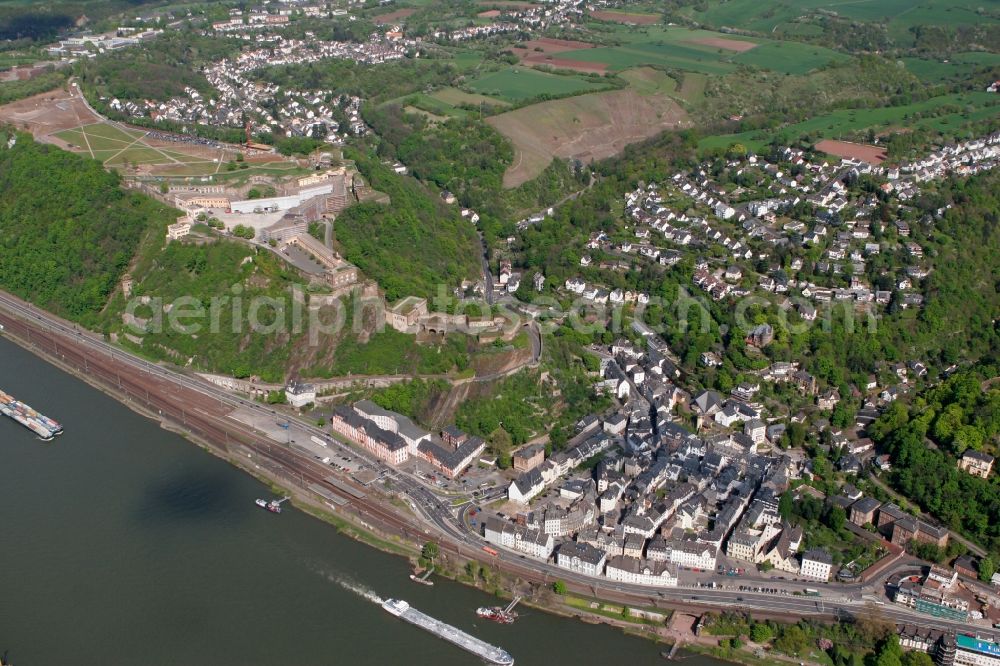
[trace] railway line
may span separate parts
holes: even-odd
[[[375,532],[417,542],[435,539],[444,552],[465,559],[474,559],[524,581],[544,586],[561,579],[574,592],[634,605],[666,608],[746,610],[774,617],[800,618],[805,616],[831,618],[857,615],[871,607],[860,586],[830,586],[828,596],[817,598],[698,588],[675,588],[655,589],[582,575],[500,549],[494,556],[484,551],[485,540],[467,530],[446,499],[438,497],[414,477],[389,468],[367,454],[306,423],[295,421],[296,432],[321,438],[331,448],[345,453],[390,476],[395,491],[408,497],[417,515],[408,514],[373,495],[347,475],[336,475],[340,488],[326,480],[336,472],[310,455],[274,441],[251,426],[229,417],[236,408],[272,417],[275,411],[232,395],[197,378],[155,364],[118,349],[101,338],[65,322],[10,295],[0,292],[0,324],[5,334],[129,404],[175,428],[186,430],[224,457],[266,470],[267,476],[282,480],[338,513],[345,513]],[[969,625],[938,619],[899,607],[878,606],[878,613],[893,621],[944,630],[967,630]],[[314,484],[339,499],[336,504],[309,488]]]

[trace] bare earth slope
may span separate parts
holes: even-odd
[[[554,157],[579,159],[584,162],[606,158],[618,153],[627,145],[653,136],[664,130],[687,126],[689,122],[685,111],[668,97],[656,95],[642,96],[631,89],[590,94],[544,102],[489,118],[488,122],[512,142],[515,149],[514,162],[504,175],[504,187],[515,187],[539,175]]]

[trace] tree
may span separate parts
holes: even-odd
[[[841,506],[831,506],[827,513],[825,520],[828,527],[835,531],[842,529],[846,521],[846,512]]]
[[[479,563],[474,560],[470,560],[466,565],[465,569],[468,576],[474,581],[479,577],[481,567],[480,567]]]
[[[783,653],[791,656],[795,656],[809,648],[809,642],[808,637],[801,627],[797,625],[793,625],[783,629],[780,636],[774,641],[774,648]]]
[[[789,521],[794,513],[795,506],[794,505],[794,501],[790,492],[785,492],[780,496],[778,510],[783,520]]]
[[[513,444],[511,436],[503,427],[499,427],[489,436],[490,444],[490,449],[493,454],[497,456],[497,464],[502,469],[506,469],[510,467],[512,463],[512,456],[511,451]]]
[[[990,554],[980,559],[978,569],[979,578],[983,581],[990,581],[996,570],[996,565],[994,559]]]
[[[796,448],[801,448],[805,443],[807,430],[804,424],[796,422],[788,424],[787,433],[788,441],[790,446]]]
[[[426,559],[432,562],[440,553],[439,547],[436,543],[432,542],[427,542],[422,549],[422,556]]]
[[[868,644],[874,644],[884,640],[885,638],[893,633],[895,629],[895,625],[883,616],[876,605],[869,603],[861,614],[859,614],[855,621],[855,627],[858,633],[864,640]]]
[[[17,133],[15,145],[0,152],[0,287],[53,312],[86,325],[93,324],[131,261],[145,231],[158,228],[163,222],[176,220],[175,213],[160,203],[135,191],[127,192],[121,188],[121,179],[117,172],[105,170],[100,162],[34,142],[30,135]]]
[[[904,654],[901,660],[902,666],[934,666],[934,660],[926,653],[914,650],[913,650]]]
[[[900,646],[898,637],[895,633],[891,633],[880,645],[878,650],[873,655],[873,659],[868,660],[874,666],[902,666],[902,662],[903,652]]]
[[[553,590],[556,594],[563,595],[567,594],[567,587],[565,582],[561,580],[558,580],[553,583]]]
[[[253,239],[257,233],[253,227],[245,226],[241,224],[236,224],[232,231],[234,236],[247,239]]]
[[[901,657],[895,653],[885,652],[879,652],[874,658],[868,661],[874,666],[902,666]]]
[[[755,623],[752,628],[750,633],[750,637],[753,642],[760,644],[768,642],[773,636],[773,632],[768,624],[760,622],[762,623]]]

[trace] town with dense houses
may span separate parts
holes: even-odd
[[[771,160],[755,155],[728,161],[722,166],[729,183],[751,178],[754,185],[725,188],[709,174],[713,165],[703,164],[691,174],[676,174],[666,183],[650,183],[625,195],[625,211],[635,226],[618,238],[602,234],[591,238],[579,266],[594,270],[627,270],[641,262],[668,267],[680,261],[683,252],[696,254],[692,284],[714,301],[751,296],[774,300],[782,310],[794,310],[803,321],[813,321],[841,304],[863,315],[886,307],[919,308],[924,304],[919,284],[934,268],[918,243],[909,240],[909,223],[897,219],[892,230],[900,240],[893,248],[885,245],[886,226],[869,222],[879,199],[853,185],[862,177],[884,180],[880,190],[897,200],[900,207],[917,193],[920,183],[949,174],[968,174],[995,168],[1000,162],[1000,134],[994,134],[934,152],[921,160],[889,169],[858,161],[806,156],[801,150],[782,149]],[[646,304],[650,295],[605,287],[575,275],[564,280],[564,293],[598,305]],[[902,254],[905,272],[893,283],[873,282],[868,264],[883,251]],[[748,341],[760,347],[770,341],[765,337]],[[785,263],[776,262],[779,246]]]
[[[679,386],[679,373],[662,341],[651,335],[645,349],[622,340],[601,351],[601,378],[595,388],[616,396],[621,407],[607,414],[587,416],[577,424],[577,434],[564,449],[546,457],[544,447],[533,443],[514,452],[513,477],[506,490],[507,504],[481,521],[481,534],[490,544],[585,575],[653,587],[691,586],[701,572],[736,572],[750,567],[809,583],[852,582],[892,564],[912,541],[947,547],[949,530],[865,495],[847,483],[836,496],[819,497],[827,505],[842,508],[851,532],[881,555],[863,571],[821,547],[807,547],[811,536],[782,516],[782,496],[791,496],[796,504],[819,491],[798,483],[812,477],[810,462],[789,456],[777,445],[786,429],[754,401],[754,387],[740,385],[728,397],[709,390],[693,396]],[[482,464],[486,442],[450,426],[433,435],[405,417],[366,400],[334,409],[330,428],[395,467],[418,458],[448,479],[457,479],[474,464]],[[924,579],[893,581],[891,598],[899,604],[936,617],[964,620],[983,618],[981,595],[959,584],[956,571],[936,567]],[[871,440],[862,436],[864,422],[857,422],[848,435],[837,432],[846,457],[860,465],[878,466]],[[677,417],[682,413],[694,415],[697,429],[688,429]],[[969,465],[993,464],[990,456],[969,455]]]
[[[314,62],[329,58],[339,58],[365,64],[374,64],[404,57],[407,46],[403,43],[387,41],[381,38],[362,44],[308,40],[287,40],[277,34],[266,39],[270,44],[265,47],[244,51],[232,61],[225,59],[206,69],[205,75],[216,91],[216,95],[207,99],[192,87],[186,90],[187,97],[160,102],[147,101],[145,105],[113,99],[109,101],[110,108],[135,117],[233,127],[242,127],[250,117],[258,119],[257,130],[263,129],[284,136],[302,136],[322,139],[333,145],[342,145],[345,135],[362,135],[367,129],[360,115],[360,98],[327,90],[295,91],[258,83],[246,77],[252,72],[265,67]]]

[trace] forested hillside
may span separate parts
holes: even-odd
[[[448,293],[464,279],[475,279],[480,273],[479,260],[480,252],[473,225],[460,217],[456,208],[442,203],[429,191],[414,180],[401,177],[374,159],[358,155],[357,167],[374,188],[391,196],[391,205],[364,203],[348,208],[335,221],[335,234],[346,258],[357,265],[369,276],[376,279],[390,302],[408,294],[431,298],[437,294],[438,285],[443,285]]]
[[[62,87],[68,78],[65,70],[58,70],[52,69],[30,79],[22,81],[13,81],[0,83],[0,104],[4,104]]]
[[[893,468],[890,480],[898,490],[953,529],[964,533],[995,553],[1000,552],[1000,482],[995,472],[989,479],[977,478],[957,468],[957,459],[967,448],[996,454],[996,439],[1000,431],[1000,389],[994,387],[983,390],[984,380],[997,375],[998,367],[991,365],[960,373],[915,399],[909,407],[896,401],[872,427],[872,435],[880,448],[891,455]]]
[[[584,189],[583,174],[572,169],[566,160],[554,159],[538,177],[512,189],[503,188],[503,174],[513,161],[514,152],[509,141],[487,123],[471,118],[454,118],[442,123],[432,123],[423,115],[408,112],[400,104],[392,102],[377,106],[369,105],[364,108],[365,119],[379,134],[378,154],[382,156],[401,160],[417,178],[453,192],[461,205],[473,209],[482,217],[479,225],[490,245],[514,233],[514,222],[519,218],[535,212],[558,201],[571,192]]]
[[[430,86],[449,85],[457,74],[457,70],[450,62],[442,60],[402,60],[387,62],[374,69],[345,59],[330,59],[322,62],[281,66],[259,70],[256,74],[260,79],[287,88],[314,90],[336,90],[341,93],[357,95],[373,103],[377,103],[424,89]]]
[[[118,174],[105,171],[99,162],[33,142],[30,135],[18,133],[13,148],[6,149],[7,133],[2,136],[4,143],[0,150],[0,286],[53,312],[86,324],[92,324],[131,260],[145,232],[152,229],[158,234],[176,218],[176,212],[141,194],[122,190]]]
[[[465,119],[454,119],[442,124],[415,128],[399,146],[399,158],[411,167],[414,175],[420,179],[434,182],[441,188],[464,194],[471,200],[481,199],[483,195],[477,190],[500,190],[504,172],[513,159],[513,151],[508,141],[487,124]]]
[[[199,69],[206,64],[217,61],[236,53],[239,48],[238,40],[226,37],[196,35],[192,34],[174,35],[168,33],[140,47],[124,50],[93,59],[84,59],[78,67],[81,84],[92,103],[104,110],[106,98],[140,101],[149,99],[163,101],[182,94],[186,87],[192,87],[207,96],[213,95],[214,90]]]
[[[171,242],[156,257],[149,271],[135,276],[134,296],[160,298],[165,305],[191,295],[208,304],[211,299],[232,296],[232,286],[238,284],[247,303],[260,296],[286,300],[298,275],[285,270],[284,264],[271,253],[258,253],[243,244],[230,241],[219,241],[201,244]],[[291,348],[288,325],[276,327],[278,331],[256,332],[250,327],[246,313],[235,307],[221,307],[219,311],[219,322],[214,331],[208,321],[196,322],[203,328],[194,334],[184,332],[178,327],[165,325],[142,336],[142,351],[154,358],[177,362],[192,358],[195,367],[240,377],[257,374],[267,381],[282,381]],[[154,312],[140,307],[135,314],[139,317],[152,317]],[[260,319],[269,323],[275,315],[270,311]]]

